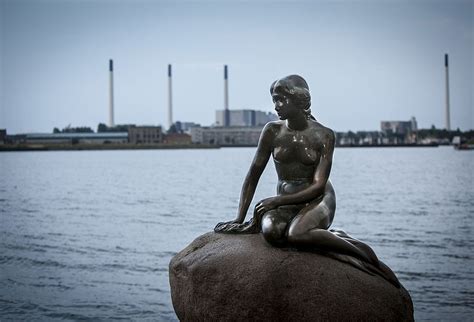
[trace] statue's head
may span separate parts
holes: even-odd
[[[308,84],[301,76],[297,75],[290,75],[273,82],[270,88],[270,92],[273,97],[280,95],[285,97],[289,99],[292,105],[297,108],[302,110],[307,116],[309,119],[311,116],[311,98]]]

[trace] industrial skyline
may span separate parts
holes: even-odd
[[[216,109],[254,109],[269,112],[273,110],[268,88],[275,79],[291,74],[301,74],[309,83],[312,96],[313,113],[319,121],[337,131],[376,128],[380,120],[403,120],[415,115],[424,129],[430,126],[473,129],[473,4],[469,1],[443,2],[321,2],[271,3],[256,0],[253,4],[229,1],[224,4],[204,2],[189,3],[109,1],[80,2],[34,1],[0,1],[1,33],[1,75],[0,128],[6,128],[12,133],[51,131],[53,127],[66,125],[95,127],[97,123],[118,124],[126,123],[167,125],[176,120],[212,124]],[[224,98],[222,94],[222,67],[227,64],[232,72],[230,83],[224,83]],[[442,61],[445,52],[450,55],[448,92],[448,71],[444,72]],[[104,61],[113,58],[114,70],[104,74]],[[171,75],[165,77],[167,64],[173,65],[172,90]]]
[[[224,65],[224,110],[216,110],[216,122],[211,125],[227,127],[237,125],[235,124],[231,124],[231,112],[234,113],[235,122],[242,126],[248,126],[247,123],[252,123],[262,125],[266,123],[256,122],[255,118],[257,113],[260,113],[259,117],[268,121],[269,119],[265,112],[249,109],[235,110],[231,111],[229,108],[229,91],[228,82],[229,78],[228,69],[228,65]],[[449,76],[449,58],[448,54],[444,54],[445,78],[446,101],[445,112],[445,129],[451,131],[450,119]],[[168,63],[168,129],[174,124],[173,116],[172,94],[172,65]],[[109,127],[113,127],[114,123],[113,118],[114,112],[113,69],[113,60],[109,60],[110,81],[109,102]],[[252,117],[254,118],[253,122],[249,121]],[[400,123],[405,121],[392,121]],[[412,121],[416,118],[412,116]],[[418,128],[415,124],[414,129]],[[246,115],[245,112],[249,112]],[[268,112],[269,115],[272,112]]]

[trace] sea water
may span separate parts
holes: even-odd
[[[255,148],[228,148],[216,150],[183,150],[22,152],[0,153],[0,320],[89,320],[122,319],[168,321],[178,320],[172,308],[168,278],[168,265],[171,258],[199,235],[211,231],[217,222],[234,219],[236,215],[241,185],[251,162]],[[337,196],[337,209],[333,227],[342,229],[373,247],[380,259],[391,267],[412,296],[416,320],[472,320],[474,313],[474,280],[473,241],[474,191],[473,186],[474,152],[441,148],[337,148],[335,153],[331,177]],[[258,200],[275,194],[276,176],[271,159],[261,179],[251,208]]]

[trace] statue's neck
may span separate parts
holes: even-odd
[[[308,126],[308,121],[305,115],[301,114],[296,117],[289,119],[287,119],[286,124],[287,126],[290,130],[299,131],[305,130]]]

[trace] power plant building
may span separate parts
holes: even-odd
[[[271,121],[273,121],[278,119],[276,115],[272,113],[247,109],[240,110],[216,110],[216,119],[215,126],[219,127],[226,126],[238,126],[243,127],[262,126]],[[226,121],[226,112],[228,118]]]
[[[395,141],[393,142],[384,142],[387,143],[416,143],[417,138],[416,133],[418,129],[417,124],[415,117],[413,117],[408,121],[381,121],[381,130],[384,135],[388,136],[392,136]]]
[[[405,135],[417,131],[417,122],[415,118],[416,117],[412,117],[410,121],[381,121],[381,130],[383,133],[398,134]]]

